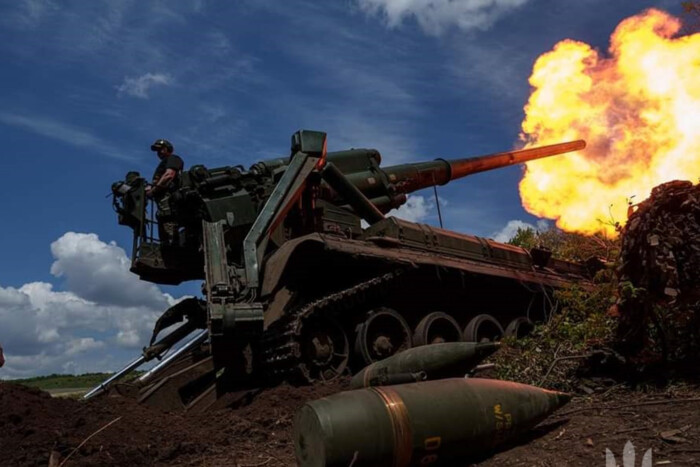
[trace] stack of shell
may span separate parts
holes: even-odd
[[[646,363],[655,361],[690,362],[700,357],[700,185],[694,185],[688,181],[673,181],[655,187],[648,199],[637,205],[622,233],[620,265],[618,269],[619,285],[619,297],[618,308],[620,315],[618,337],[623,353],[634,360]]]
[[[295,417],[294,439],[297,462],[301,467],[364,466],[388,465],[401,466],[452,463],[458,459],[476,459],[483,456],[530,429],[570,400],[569,394],[506,381],[465,377],[480,362],[498,349],[499,344],[490,342],[479,343],[449,342],[415,347],[373,363],[355,375],[351,383],[352,390],[342,392],[305,404]]]

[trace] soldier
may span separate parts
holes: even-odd
[[[168,141],[164,139],[157,139],[151,146],[151,150],[157,152],[160,162],[154,172],[153,176],[152,185],[148,186],[146,190],[146,195],[154,199],[158,207],[157,215],[159,236],[162,245],[169,246],[176,244],[178,226],[170,207],[170,195],[179,185],[179,181],[180,175],[184,167],[184,161],[177,155],[173,154],[173,145]]]

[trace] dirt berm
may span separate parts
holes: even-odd
[[[166,413],[140,406],[121,397],[103,397],[85,402],[52,397],[42,391],[8,383],[0,383],[0,466],[48,465],[52,451],[57,466],[88,437],[111,422],[109,426],[93,436],[65,462],[65,466],[90,465],[193,465],[262,466],[295,465],[291,441],[292,421],[296,411],[304,402],[342,390],[348,384],[345,380],[331,385],[297,388],[282,386],[263,392],[248,405],[238,409],[226,409],[201,415]],[[478,463],[485,466],[605,466],[605,447],[616,454],[618,464],[622,465],[622,452],[626,441],[631,440],[637,448],[637,466],[646,449],[653,448],[654,465],[700,465],[700,388],[685,386],[680,388],[635,392],[616,386],[603,395],[575,399],[517,444]]]

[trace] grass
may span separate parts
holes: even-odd
[[[61,374],[54,374],[23,379],[14,380],[11,382],[45,390],[68,389],[91,387],[96,386],[107,378],[113,373],[88,373],[83,375]]]
[[[49,391],[55,390],[89,388],[96,386],[112,375],[114,373],[88,373],[80,375],[62,374],[54,374],[23,379],[11,380],[14,383]],[[131,377],[136,377],[143,373],[139,371],[132,373]]]

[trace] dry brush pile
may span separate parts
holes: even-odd
[[[621,255],[618,269],[619,283],[619,323],[617,339],[620,350],[637,362],[643,364],[658,362],[692,364],[697,363],[700,356],[700,186],[687,181],[672,181],[654,188],[650,198],[639,204],[622,231]]]

